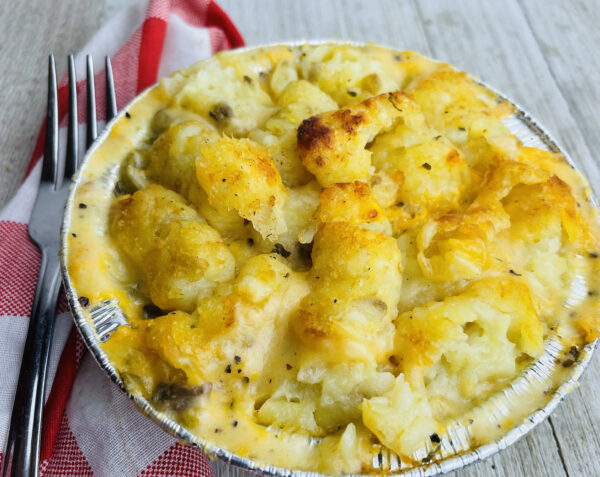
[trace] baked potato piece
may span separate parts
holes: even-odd
[[[446,298],[441,302],[431,302],[399,315],[395,322],[396,330],[394,359],[399,365],[399,370],[407,376],[408,381],[417,386],[422,385],[428,368],[440,362],[449,376],[456,376],[459,391],[464,399],[472,399],[515,376],[517,359],[524,355],[534,359],[543,353],[543,325],[534,305],[528,286],[516,277],[504,275],[486,278],[473,282],[459,295]]]
[[[323,359],[330,361],[377,361],[391,345],[391,321],[395,315],[401,284],[401,255],[394,238],[344,222],[323,223],[314,238],[310,276],[312,291],[303,301],[294,323],[296,332],[307,347],[323,351]]]
[[[205,63],[201,69],[190,68],[177,73],[163,82],[163,86],[168,90],[180,87],[174,94],[174,105],[194,112],[215,125],[220,132],[239,137],[245,135],[251,130],[261,126],[277,110],[271,98],[261,87],[258,81],[249,81],[245,79],[246,75],[242,74],[230,65],[223,65],[218,61],[211,61]],[[183,85],[181,76],[187,76]]]
[[[296,378],[298,382],[309,385],[318,385],[319,392],[316,400],[315,413],[315,421],[320,427],[328,432],[334,432],[350,423],[360,421],[360,406],[363,399],[382,394],[390,390],[394,383],[394,377],[392,373],[378,369],[377,365],[373,363],[353,362],[355,363],[342,363],[331,366],[326,366],[322,364],[311,364],[300,368]]]
[[[147,172],[150,179],[177,192],[187,198],[190,198],[190,189],[199,186],[195,176],[195,159],[200,153],[201,147],[219,140],[220,135],[214,128],[200,121],[194,120],[189,120],[174,125],[165,130],[152,144],[146,155],[148,163]]]
[[[219,211],[235,210],[242,217],[250,221],[255,229],[264,237],[276,238],[287,229],[283,216],[283,207],[289,196],[287,189],[283,186],[281,178],[267,150],[249,139],[237,139],[224,137],[217,141],[201,148],[201,153],[196,160],[196,177],[207,195],[209,203]]]
[[[150,124],[152,134],[157,138],[174,125],[190,121],[200,122],[210,129],[214,131],[214,128],[199,115],[191,111],[176,107],[165,107],[165,108],[158,110],[154,115]]]
[[[504,209],[501,202],[516,185],[523,184],[534,184],[546,181],[549,177],[548,173],[539,168],[512,161],[502,161],[489,173],[486,181],[482,186],[480,194],[464,213],[448,214],[426,223],[417,234],[418,260],[424,275],[433,281],[450,281],[476,278],[490,265],[488,252],[491,243],[499,232],[509,228],[511,224],[511,218]]]
[[[407,90],[420,106],[429,123],[461,150],[470,166],[482,173],[498,157],[504,159],[516,159],[517,141],[501,120],[511,114],[513,109],[507,101],[499,100],[496,95],[474,81],[465,73],[446,67],[437,70],[416,80]]]
[[[322,188],[314,181],[302,186],[289,189],[289,200],[284,204],[283,213],[287,228],[286,232],[280,235],[277,240],[268,240],[264,245],[271,247],[266,251],[273,251],[282,252],[284,257],[290,251],[288,262],[296,269],[310,268],[312,241],[318,227],[318,223],[314,216],[319,204],[319,195]],[[283,245],[282,250],[278,244]]]
[[[403,94],[398,92],[379,95],[336,111],[324,113],[304,120],[298,129],[298,153],[303,164],[314,175],[323,187],[327,187],[335,183],[359,181],[366,181],[369,176],[369,169],[371,165],[370,153],[365,146],[372,141],[376,135],[392,126],[394,120],[401,115],[402,111],[395,103],[401,104]]]
[[[538,241],[544,238],[561,237],[564,230],[566,240],[575,243],[583,248],[592,249],[593,243],[590,239],[589,229],[577,210],[577,203],[569,186],[557,176],[554,175],[544,182],[529,185],[525,184],[517,185],[503,200],[504,208],[511,218],[511,233],[514,237],[530,242]]]
[[[323,112],[337,109],[337,104],[326,94],[314,85],[304,80],[290,82],[281,93],[277,99],[277,104],[281,109],[266,122],[263,128],[254,130],[249,133],[248,137],[266,147],[271,155],[285,185],[289,187],[303,185],[312,180],[313,176],[307,171],[300,161],[297,150],[296,128],[306,118]]]
[[[283,119],[298,126],[303,120],[310,116],[337,109],[338,105],[330,96],[315,85],[305,80],[297,80],[289,83],[277,98],[277,105],[282,108],[273,117],[279,119]]]
[[[351,183],[339,183],[323,189],[320,195],[320,206],[316,213],[318,221],[322,223],[333,222],[344,222],[354,224],[363,224],[364,228],[391,235],[392,231],[391,226],[382,209],[372,195],[370,186],[363,182],[355,181]]]
[[[158,354],[168,365],[185,373],[187,384],[191,386],[227,380],[257,380],[262,373],[271,353],[270,347],[277,334],[284,330],[286,321],[308,289],[287,265],[275,255],[264,254],[253,257],[242,268],[232,287],[220,287],[215,293],[200,300],[197,309],[191,313],[174,312],[143,323],[147,346]]]
[[[363,182],[355,181],[352,183],[339,183],[323,189],[320,195],[320,206],[317,212],[318,220],[323,223],[330,222],[345,222],[354,224],[376,222],[380,222],[386,218],[382,209],[372,196],[369,185]]]
[[[175,191],[184,196],[208,222],[213,227],[224,237],[233,237],[244,234],[243,229],[243,219],[233,210],[218,210],[209,204],[207,196],[198,183],[195,172],[195,162],[200,153],[201,147],[219,140],[220,136],[216,130],[207,124],[197,120],[187,120],[180,122],[176,122],[156,139],[146,154],[146,160],[147,164],[146,173],[151,180]]]
[[[412,389],[409,383],[404,380],[404,376],[400,374],[396,379],[393,388],[387,392],[372,398],[364,400],[361,407],[363,424],[368,428],[378,437],[379,441],[400,455],[409,455],[425,444],[426,439],[436,431],[437,424],[434,418],[431,407],[424,392],[419,392]]]
[[[318,390],[313,386],[305,386],[295,381],[285,380],[273,394],[262,404],[258,410],[258,422],[264,425],[276,425],[280,427],[292,429],[296,431],[305,432],[311,435],[324,435],[323,431],[316,422],[314,414],[316,409],[316,402],[318,398]]]
[[[110,210],[109,223],[109,230],[111,235],[128,257],[137,263],[142,263],[144,258],[155,245],[156,231],[160,230],[161,226],[175,220],[184,221],[193,221],[204,222],[194,209],[189,206],[183,197],[175,192],[156,184],[152,184],[131,195],[127,195],[117,198]]]
[[[218,283],[227,281],[234,277],[235,269],[234,259],[216,231],[202,220],[193,209],[189,207],[181,196],[158,185],[152,185],[131,195],[123,196],[116,201],[110,212],[110,232],[121,248],[143,275],[152,302],[165,311],[175,309],[190,311],[194,309],[198,298],[209,295]]]
[[[404,77],[404,71],[386,59],[381,58],[381,54],[375,47],[368,57],[358,54],[354,48],[348,45],[340,45],[333,47],[329,45],[321,45],[313,48],[303,48],[299,66],[300,77],[310,81],[334,99],[341,106],[389,91],[396,90]]]
[[[144,265],[146,281],[152,301],[163,310],[177,309],[189,311],[193,309],[198,298],[209,295],[218,283],[229,281],[235,275],[235,263],[231,254],[223,242],[218,232],[207,224],[196,221],[180,222],[172,221],[160,231],[160,242],[146,255]]]
[[[458,210],[460,202],[471,182],[471,172],[462,154],[440,133],[429,126],[417,103],[407,95],[397,95],[395,101],[398,108],[402,110],[400,119],[392,130],[378,135],[370,149],[372,153],[372,162],[380,176],[391,178],[397,187],[393,203],[405,204],[414,213],[423,210],[430,210],[439,213],[443,211]],[[388,184],[379,182],[377,187],[384,187]]]

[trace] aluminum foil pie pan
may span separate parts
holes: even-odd
[[[560,366],[566,358],[558,337],[552,337],[545,342],[545,353],[502,391],[494,395],[484,403],[486,416],[492,422],[504,422],[522,396],[537,392],[545,394],[545,404],[524,417],[520,416],[513,427],[491,442],[480,445],[472,442],[468,426],[458,423],[448,426],[445,433],[439,435],[441,442],[421,449],[415,455],[421,465],[404,461],[385,447],[373,457],[372,468],[376,474],[411,476],[431,476],[456,470],[493,455],[517,441],[545,419],[577,384],[597,345],[597,340],[581,348],[570,359],[568,367]],[[101,345],[115,329],[128,322],[115,299],[109,299],[87,311],[80,303],[77,291],[73,286],[67,267],[69,221],[74,205],[75,192],[80,185],[90,158],[108,137],[114,124],[120,120],[131,106],[144,99],[153,86],[134,98],[107,126],[87,153],[75,180],[66,205],[61,234],[62,276],[75,323],[86,345],[97,362],[110,378],[134,403],[138,409],[169,433],[190,445],[195,446],[212,458],[261,475],[305,477],[323,475],[318,473],[275,467],[241,457],[196,436],[155,407],[145,398],[129,393],[125,388],[122,380]],[[515,111],[504,123],[523,145],[561,153],[576,170],[576,164],[544,128],[517,104],[500,94],[499,96],[514,105]],[[107,187],[113,188],[118,178],[119,170],[111,170],[103,177]],[[587,293],[584,282],[579,288],[576,281],[571,291],[573,297]],[[561,374],[561,385],[552,385],[554,375],[558,368]],[[297,46],[304,43],[316,44],[321,42],[285,43],[286,46]],[[592,205],[598,210],[598,200],[592,196]],[[494,89],[485,84],[487,88],[496,93]]]

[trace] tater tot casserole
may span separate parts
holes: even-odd
[[[275,46],[223,53],[166,77],[126,110],[88,159],[79,178],[69,211],[65,264],[82,313],[89,317],[101,304],[116,303],[124,320],[101,345],[126,388],[200,439],[252,461],[283,468],[332,474],[393,472],[390,457],[407,469],[465,452],[499,438],[543,406],[599,331],[598,221],[589,185],[559,152],[525,145],[507,127],[515,106],[465,73],[412,52],[401,52],[370,45],[326,44]],[[535,383],[522,381],[542,361],[549,372]],[[502,414],[489,410],[509,393],[516,393]]]

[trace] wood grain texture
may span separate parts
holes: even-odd
[[[401,49],[411,49],[447,61],[480,77],[519,103],[541,121],[583,169],[599,193],[600,129],[600,59],[598,55],[600,40],[598,1],[512,0],[499,2],[472,0],[218,0],[241,30],[249,46],[290,40],[325,39],[372,41]],[[116,0],[2,0],[0,7],[0,191],[0,207],[14,193],[24,173],[44,111],[46,55],[52,50],[57,55],[59,75],[65,70],[65,54],[79,49],[108,16],[133,2]],[[600,358],[597,354],[585,374],[580,387],[561,404],[552,417],[514,445],[487,460],[456,472],[452,476],[600,476]],[[212,463],[217,477],[246,477],[250,474],[220,463]]]
[[[600,138],[598,134],[600,130],[600,83],[597,76],[600,71],[600,31],[598,27],[600,16],[600,2],[574,2],[567,5],[563,2],[539,0],[527,1],[519,0],[530,28],[548,65],[554,80],[567,102],[571,114],[576,121],[588,149],[593,155],[594,165],[600,161]],[[600,183],[596,182],[592,184],[600,193]]]
[[[21,182],[34,147],[38,132],[45,114],[47,63],[48,54],[53,52],[56,58],[58,78],[66,71],[66,55],[79,51],[102,23],[120,9],[132,3],[132,0],[107,0],[103,1],[85,0],[1,0],[0,5],[0,102],[2,106],[0,113],[0,207],[11,198]]]
[[[592,157],[593,166],[598,166],[600,159],[600,84],[597,79],[600,68],[598,53],[600,46],[600,32],[597,27],[600,17],[597,2],[576,2],[567,6],[557,2],[534,1],[520,2],[530,27],[550,68],[552,75],[568,105],[571,114],[575,120]],[[600,386],[600,357],[597,352],[582,380],[581,385],[559,408],[551,419],[569,475],[600,475]],[[600,181],[591,181],[597,195],[600,190]],[[563,32],[560,36],[551,34],[557,31]]]

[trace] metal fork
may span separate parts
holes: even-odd
[[[47,116],[44,153],[40,186],[29,224],[29,237],[39,247],[41,254],[40,273],[32,306],[31,315],[14,401],[2,475],[6,477],[37,476],[39,471],[40,438],[48,360],[55,320],[55,310],[60,284],[59,238],[63,212],[72,176],[78,168],[78,131],[76,81],[73,55],[68,56],[68,120],[66,158],[58,158],[58,110],[55,60],[51,53],[49,60]],[[87,87],[87,114],[86,149],[93,143],[97,135],[95,93],[92,57],[88,55],[86,59]],[[106,115],[107,123],[116,113],[114,84],[110,59],[106,57]]]

